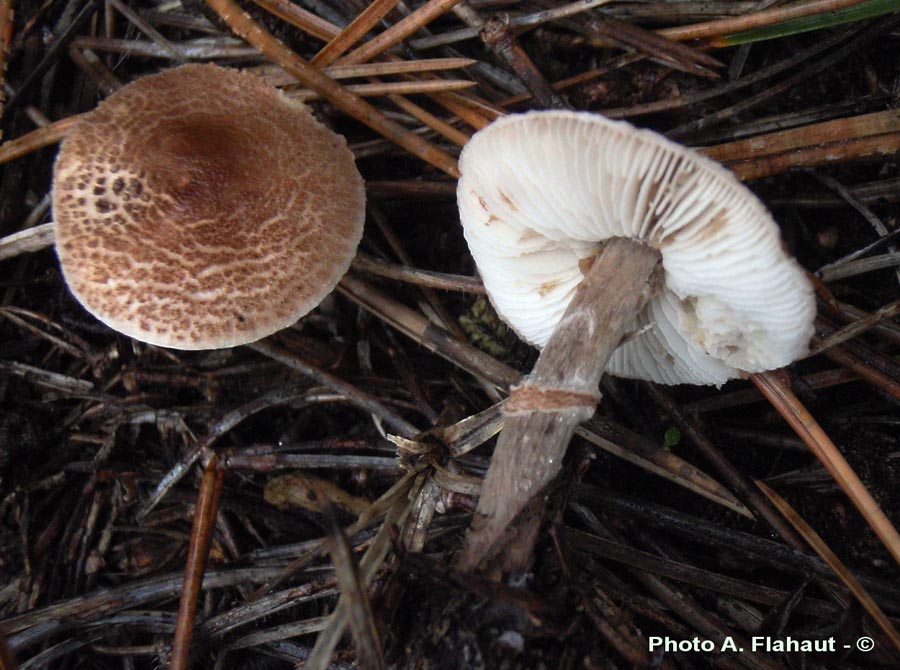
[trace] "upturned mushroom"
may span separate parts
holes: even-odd
[[[800,266],[784,252],[777,224],[759,200],[723,166],[658,134],[588,113],[552,111],[506,116],[476,134],[461,153],[458,198],[462,227],[490,298],[501,317],[526,340],[544,349],[526,382],[512,389],[504,410],[506,418],[459,563],[463,570],[484,566],[495,556],[500,569],[519,569],[529,560],[537,524],[509,527],[524,508],[555,476],[576,425],[590,417],[599,401],[598,383],[603,372],[664,383],[717,384],[750,373],[784,366],[807,352],[815,310],[812,288]]]
[[[112,95],[81,121],[63,143],[54,168],[53,204],[57,252],[68,287],[85,308],[105,324],[140,341],[180,349],[213,349],[252,342],[294,323],[327,296],[348,268],[362,235],[365,198],[363,182],[345,140],[316,120],[309,110],[253,75],[212,65],[186,65],[132,82]]]

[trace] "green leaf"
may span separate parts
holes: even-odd
[[[681,433],[676,427],[671,427],[664,433],[664,441],[662,447],[664,450],[669,451],[680,443],[681,439]]]
[[[868,0],[858,4],[814,15],[787,20],[780,23],[725,35],[715,40],[718,45],[730,46],[767,40],[840,25],[886,14],[900,10],[900,0]]]

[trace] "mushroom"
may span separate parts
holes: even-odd
[[[457,199],[465,236],[490,298],[501,317],[526,340],[544,349],[525,383],[512,389],[504,410],[506,417],[459,564],[471,570],[499,554],[502,569],[520,569],[529,559],[536,526],[506,528],[556,474],[575,426],[591,416],[599,399],[598,385],[602,372],[665,383],[722,384],[728,379],[785,365],[806,353],[812,332],[815,307],[812,287],[801,268],[783,249],[777,224],[756,197],[720,164],[651,132],[585,112],[551,111],[506,116],[477,133],[463,149]]]
[[[115,92],[79,123],[63,143],[54,168],[53,203],[57,252],[68,287],[85,308],[108,326],[143,342],[180,349],[224,348],[254,341],[292,324],[321,302],[348,269],[362,235],[365,199],[363,182],[345,140],[317,121],[305,106],[290,99],[254,75],[212,65],[190,64],[139,79]]]

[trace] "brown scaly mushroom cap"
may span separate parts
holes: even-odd
[[[180,349],[213,349],[249,343],[290,325],[321,302],[349,267],[363,230],[365,197],[363,182],[344,139],[317,121],[304,105],[292,101],[254,75],[211,65],[186,65],[139,80],[120,89],[84,118],[62,145],[55,166],[53,200],[57,251],[68,287],[89,312],[108,325],[140,341]]]

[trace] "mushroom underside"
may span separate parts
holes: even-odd
[[[463,150],[458,198],[464,233],[491,300],[501,317],[525,340],[540,347],[546,343],[583,276],[583,264],[608,240],[622,237],[642,241],[661,252],[666,282],[633,324],[635,333],[610,360],[610,373],[665,383],[721,384],[731,378],[788,364],[807,351],[815,308],[812,288],[799,265],[784,252],[778,226],[755,196],[721,165],[651,132],[589,114],[555,111],[510,115],[476,134]]]
[[[664,384],[694,383],[720,385],[733,378],[787,364],[803,353],[810,334],[792,332],[789,328],[798,315],[808,310],[804,294],[794,298],[783,294],[789,289],[772,282],[757,280],[752,292],[745,291],[754,281],[748,278],[730,290],[731,277],[718,281],[714,270],[705,275],[673,271],[667,262],[668,250],[662,249],[663,280],[657,293],[636,317],[630,328],[631,333],[611,358],[607,372],[620,377],[645,379]],[[488,295],[495,307],[522,338],[538,347],[545,345],[583,278],[586,261],[590,261],[601,247],[602,243],[545,248],[511,260],[482,253],[475,256],[479,267],[499,267],[505,263],[516,266],[509,273],[485,273],[484,280]],[[785,324],[783,328],[776,326],[779,319]],[[709,285],[721,289],[715,293]]]

